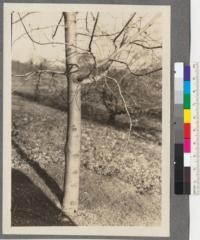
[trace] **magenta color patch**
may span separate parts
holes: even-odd
[[[190,151],[190,139],[184,139],[184,151],[185,153],[189,153]]]

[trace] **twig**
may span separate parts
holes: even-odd
[[[106,79],[106,76],[105,79],[105,84],[106,86],[115,97],[116,95],[109,85]]]
[[[99,16],[99,12],[98,12],[96,17],[92,32],[91,38],[89,44],[88,51],[91,52],[91,47],[94,36],[95,31],[97,24]]]
[[[132,76],[137,76],[137,77],[141,76],[145,76],[151,74],[162,70],[162,67],[156,69],[143,73],[136,73],[132,72],[132,71],[127,63],[120,60],[112,59],[110,59],[110,61],[120,63],[126,66],[126,67],[130,72],[130,74],[134,75]]]
[[[129,19],[121,30],[113,40],[113,43],[117,42],[116,41],[121,35],[124,31],[135,16],[136,15],[136,11]]]
[[[52,36],[52,40],[54,38],[57,32],[59,26],[63,18],[63,14],[62,14],[56,27],[54,32]]]
[[[19,13],[18,13],[20,20],[25,31],[30,40],[35,43],[39,45],[53,45],[51,44],[56,45],[66,45],[79,49],[79,50],[87,52],[89,50],[83,49],[75,45],[71,44],[69,45],[68,43],[56,42],[40,42],[34,39],[33,38],[29,33]]]
[[[21,74],[12,74],[12,76],[17,77],[27,77],[33,74],[35,72],[27,72],[29,73]]]
[[[86,14],[85,23],[86,29],[89,34],[88,21],[88,11]]]
[[[115,82],[118,88],[119,93],[124,104],[125,109],[129,119],[129,130],[128,141],[130,140],[131,132],[133,124],[132,121],[131,116],[128,109],[126,102],[124,98],[120,87],[119,84],[116,79],[109,76],[107,76],[105,77]]]
[[[25,85],[27,80],[31,77],[37,73],[35,72],[29,72],[29,73],[22,75],[16,75],[12,74],[12,76],[19,77],[24,77],[24,78],[21,83],[20,83],[18,87],[22,87],[20,86]],[[17,88],[13,88],[12,91],[13,94],[15,92]]]
[[[162,45],[152,46],[153,47],[143,45],[143,44],[138,43],[134,41],[129,43],[132,44],[133,44],[141,47],[146,49],[150,49],[149,50],[162,48]]]
[[[146,30],[147,31],[148,28],[150,28],[157,18],[158,18],[162,15],[159,13],[155,15],[154,15],[147,24],[146,23],[144,27],[143,25],[143,29],[142,27],[139,32],[136,33],[132,36],[131,37],[132,39],[136,39],[138,36],[139,35],[143,37],[145,36],[142,36],[142,32],[143,34]]]
[[[113,33],[108,34],[110,33],[95,34],[94,33],[93,37],[110,37],[114,36],[120,32],[118,31]],[[79,32],[77,32],[76,35],[80,35],[88,37],[92,38],[90,37],[93,35],[90,34]]]
[[[124,44],[126,39],[126,33],[124,31],[123,37],[119,46],[120,49]]]
[[[39,27],[33,28],[29,30],[29,33],[36,31],[45,30],[45,29],[49,29],[55,26],[56,25],[50,25],[52,26]],[[17,41],[26,35],[28,34],[25,32],[21,34],[12,42],[12,45],[14,45],[16,41]]]
[[[21,17],[21,19],[23,19],[29,15],[36,13],[40,13],[38,12],[30,12],[28,13],[27,13]],[[12,21],[12,24],[15,24],[21,21],[20,18],[19,19],[18,19],[14,21]]]

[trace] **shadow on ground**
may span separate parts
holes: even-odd
[[[18,170],[12,168],[12,211],[11,209],[12,215],[12,226],[53,226],[72,225],[70,226],[76,225],[69,219],[67,223],[62,221],[63,217],[61,210],[57,208],[41,190],[41,189],[36,186],[25,174]]]
[[[56,225],[63,226],[72,226],[77,225],[68,217],[64,216],[62,212],[43,192],[40,188],[33,183],[31,179],[22,172],[16,169],[12,169],[12,226],[51,226]],[[40,167],[39,163],[36,162],[30,159],[27,155],[13,139],[12,143],[18,153],[25,162],[28,163],[37,174],[45,183],[53,194],[58,197],[61,204],[63,196],[62,191],[56,182],[44,169]]]
[[[63,197],[63,193],[62,191],[54,179],[42,168],[41,168],[39,163],[34,161],[28,157],[28,155],[22,150],[20,146],[16,141],[12,139],[12,143],[14,146],[19,155],[22,157],[25,162],[29,164],[30,167],[37,173],[40,178],[42,178],[45,183],[49,188],[54,195],[57,196],[58,199],[61,204],[62,202]]]

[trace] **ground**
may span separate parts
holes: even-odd
[[[63,111],[50,107],[42,105],[19,96],[13,95],[12,116],[13,125],[12,132],[12,225],[19,226],[33,226],[68,225],[141,226],[156,226],[160,224],[161,218],[161,171],[160,167],[161,163],[161,147],[158,141],[154,139],[146,137],[137,132],[133,132],[129,141],[127,131],[110,125],[82,119],[82,135],[80,185],[79,211],[72,219],[68,218],[64,223],[61,207],[63,192],[64,156],[63,152],[67,121],[67,114]]]

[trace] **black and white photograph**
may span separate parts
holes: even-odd
[[[4,180],[3,205],[3,232],[9,234],[30,234],[120,236],[169,236],[169,195],[170,137],[170,6],[145,5],[43,4],[6,3],[4,7],[4,136],[3,169]]]

